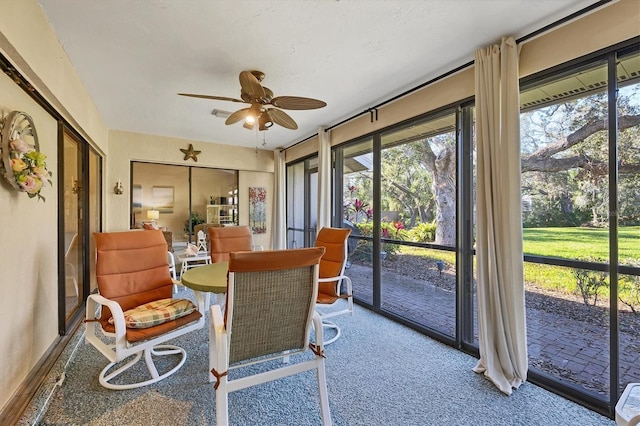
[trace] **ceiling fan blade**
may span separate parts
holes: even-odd
[[[272,99],[271,104],[279,108],[287,109],[292,110],[301,110],[316,109],[321,108],[326,106],[325,102],[315,99],[303,97],[289,96],[280,96]]]
[[[251,109],[252,108],[245,108],[234,112],[226,119],[225,123],[226,125],[230,125],[242,120],[244,120]]]
[[[281,126],[295,131],[298,127],[295,121],[287,114],[283,111],[273,108],[267,109],[267,111],[273,122]]]
[[[192,94],[182,93],[178,93],[178,95],[197,98],[208,99],[216,100],[229,101],[243,103],[248,103],[244,101],[244,100],[226,97],[216,96],[210,95]]]
[[[248,71],[242,71],[239,76],[240,84],[243,92],[249,95],[253,99],[259,99],[264,98],[266,94],[264,89],[256,77],[252,72]]]

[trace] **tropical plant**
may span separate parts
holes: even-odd
[[[185,221],[184,228],[183,228],[185,233],[188,234],[192,233],[195,226],[199,224],[205,223],[205,221],[200,215],[197,211],[192,211],[189,218]]]

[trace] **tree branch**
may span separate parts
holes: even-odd
[[[576,156],[565,158],[552,158],[553,155],[566,150],[580,143],[590,136],[599,131],[606,130],[607,126],[606,120],[598,120],[586,124],[569,135],[563,140],[548,145],[538,150],[531,154],[522,156],[522,172],[529,171],[545,171],[550,172],[566,170],[579,167],[600,174],[598,171],[602,171],[602,166],[598,163],[584,156]],[[640,115],[626,115],[618,117],[618,127],[620,131],[640,124]],[[640,166],[637,164],[620,164],[619,169],[620,173],[632,173]]]

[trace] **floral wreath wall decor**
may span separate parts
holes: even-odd
[[[2,159],[0,163],[0,171],[14,189],[19,191],[26,192],[29,197],[45,201],[45,197],[40,193],[43,186],[52,185],[52,172],[46,169],[46,155],[39,151],[39,144],[36,129],[32,119],[28,114],[18,111],[12,111],[4,120],[0,136],[1,143],[0,147]]]

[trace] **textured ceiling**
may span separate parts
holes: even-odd
[[[475,49],[498,41],[504,35],[523,36],[596,2],[592,0],[404,0],[280,1],[244,0],[38,0],[60,41],[107,124],[111,129],[190,139],[200,141],[270,149],[289,146],[316,133],[320,126],[330,126],[381,102],[472,60]],[[327,102],[326,108],[304,111],[285,111],[298,123],[299,129],[294,131],[275,126],[265,132],[248,131],[239,123],[226,127],[224,119],[211,115],[213,109],[233,111],[246,106],[240,103],[176,96],[179,92],[207,94],[236,98],[240,96],[239,71],[256,69],[267,74],[263,82],[278,96],[287,95],[316,98]]]

